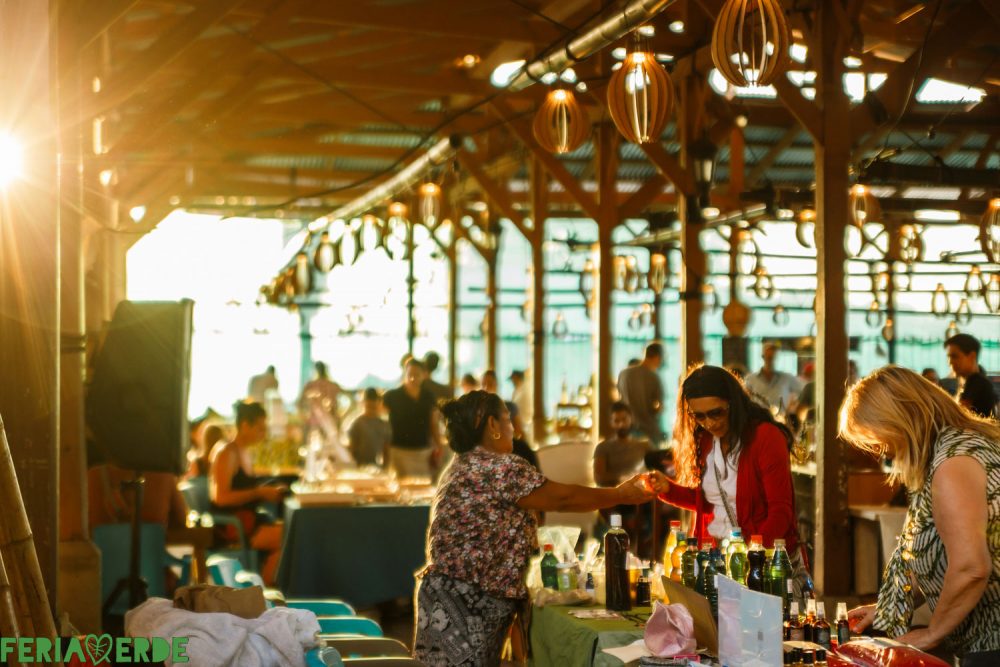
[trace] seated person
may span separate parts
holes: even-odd
[[[211,455],[209,490],[212,505],[220,509],[235,512],[242,522],[253,549],[266,551],[267,555],[261,573],[266,584],[273,585],[282,541],[282,524],[264,524],[255,510],[262,503],[279,503],[289,490],[285,485],[261,484],[253,476],[251,449],[263,441],[267,434],[267,418],[265,410],[259,403],[248,401],[237,403],[235,407],[237,432],[235,438],[230,442],[216,446]]]
[[[208,476],[209,472],[211,454],[214,447],[225,439],[225,432],[219,424],[209,424],[200,430],[200,435],[194,443],[188,453],[189,468],[185,476],[187,478]]]
[[[349,442],[350,452],[359,466],[370,465],[382,466],[387,459],[388,449],[391,443],[391,428],[388,421],[382,417],[382,401],[377,389],[370,387],[364,390],[362,408],[362,413],[353,420],[347,431]]]

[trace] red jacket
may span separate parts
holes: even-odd
[[[765,547],[771,548],[775,538],[784,538],[789,553],[798,548],[797,520],[787,441],[783,433],[774,424],[762,423],[749,429],[743,440],[750,445],[744,447],[737,463],[736,515],[739,526],[746,541],[754,534],[762,534]],[[701,487],[691,488],[671,484],[669,491],[659,495],[660,500],[696,512],[694,535],[700,540],[710,538],[707,528],[714,516],[714,508],[707,500]],[[713,440],[710,435],[706,434],[699,442],[699,467],[704,472]]]

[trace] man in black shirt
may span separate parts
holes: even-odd
[[[983,369],[978,363],[978,355],[981,348],[980,342],[974,337],[968,334],[958,334],[947,339],[944,344],[947,354],[949,364],[959,381],[956,397],[961,404],[980,416],[991,417],[995,414],[997,398],[993,385],[987,378]]]
[[[437,425],[438,413],[434,396],[422,385],[427,375],[423,362],[412,358],[406,362],[402,386],[384,393],[383,403],[388,412],[392,435],[389,464],[399,477],[433,477],[441,460],[442,449]]]

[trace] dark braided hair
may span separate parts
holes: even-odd
[[[480,390],[476,390],[453,400],[443,401],[440,405],[440,410],[446,421],[449,444],[452,450],[459,454],[470,451],[481,443],[490,416],[499,420],[506,407],[499,396]]]

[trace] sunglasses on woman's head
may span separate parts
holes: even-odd
[[[693,420],[700,423],[708,421],[716,421],[723,417],[727,414],[729,409],[728,406],[722,406],[703,412],[699,412],[689,411],[688,413]]]

